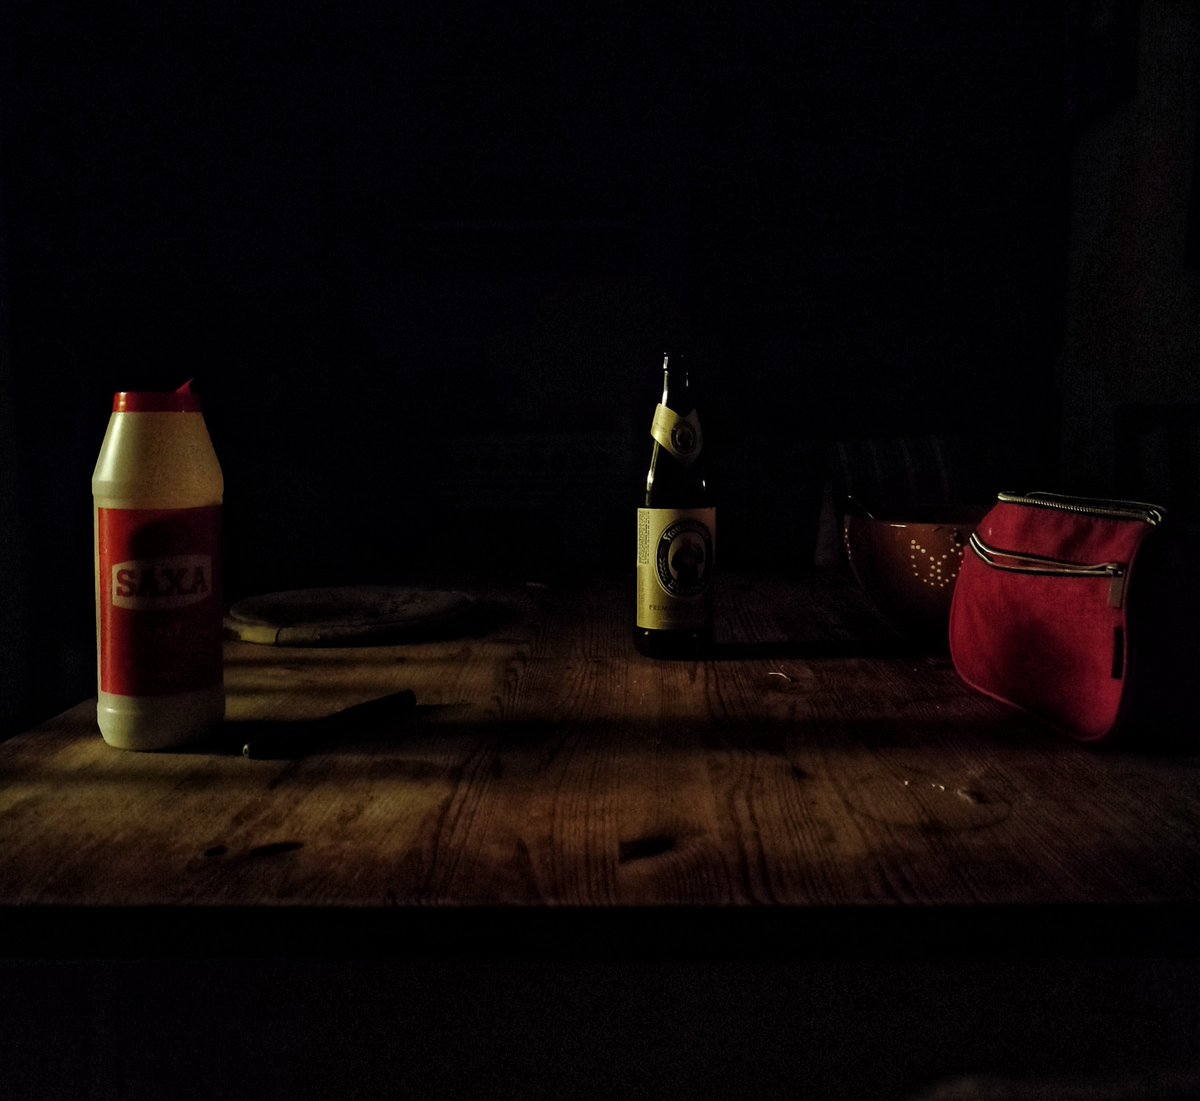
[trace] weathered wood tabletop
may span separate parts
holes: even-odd
[[[948,657],[895,644],[843,578],[725,578],[719,594],[718,646],[711,661],[660,662],[639,656],[629,641],[629,588],[624,577],[576,587],[493,584],[478,590],[488,614],[456,638],[363,648],[285,648],[230,641],[226,652],[227,721],[221,742],[178,753],[138,754],[109,749],[95,728],[93,700],[0,745],[0,905],[7,914],[110,908],[334,910],[393,908],[665,908],[927,912],[941,908],[1072,907],[1194,908],[1200,900],[1200,757],[1079,747],[961,686]],[[418,706],[405,718],[350,732],[342,742],[291,760],[246,760],[239,749],[251,733],[302,731],[315,719],[403,688],[415,691]]]

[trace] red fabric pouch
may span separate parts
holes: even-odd
[[[1159,688],[1173,655],[1163,636],[1169,628],[1171,591],[1161,545],[1165,510],[1150,504],[1068,497],[1050,493],[1001,494],[973,535],[964,556],[953,599],[949,637],[952,659],[959,676],[974,689],[1028,712],[1075,739],[1092,742],[1108,740],[1146,718],[1161,726],[1179,724],[1184,718]]]

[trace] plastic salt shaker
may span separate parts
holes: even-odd
[[[222,649],[222,605],[220,595],[220,534],[223,476],[190,381],[174,392],[117,392],[93,477],[98,671],[97,723],[107,744],[131,750],[158,750],[187,744],[222,723],[225,708]]]

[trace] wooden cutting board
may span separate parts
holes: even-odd
[[[241,641],[281,646],[347,645],[403,641],[443,634],[460,623],[477,606],[476,598],[465,592],[414,587],[365,585],[291,590],[253,596],[234,603],[225,616],[225,628],[228,635]]]

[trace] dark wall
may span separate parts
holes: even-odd
[[[90,474],[114,390],[198,382],[226,476],[230,594],[316,582],[395,579],[433,563],[529,572],[624,566],[662,350],[689,349],[699,367],[721,488],[723,560],[800,568],[811,559],[826,446],[843,439],[963,433],[994,458],[982,481],[1020,482],[1052,453],[1066,225],[1062,6],[1050,3],[700,5],[666,15],[564,6],[372,3],[9,4],[3,29],[3,195],[8,223],[11,396],[19,430],[19,508],[35,563],[58,579],[32,616],[40,645],[91,664]]]

